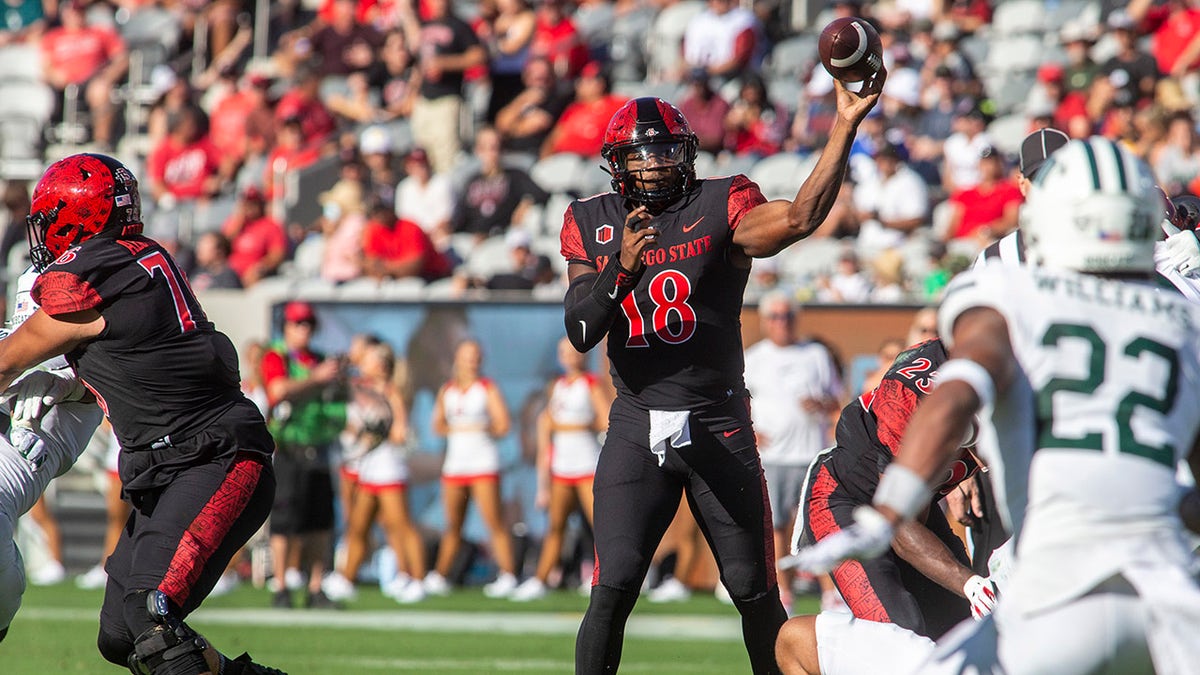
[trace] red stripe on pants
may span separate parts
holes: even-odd
[[[179,606],[183,606],[209,559],[220,546],[234,523],[241,515],[256,489],[263,469],[262,461],[255,459],[237,459],[224,480],[182,535],[178,547],[158,588]]]
[[[875,591],[865,570],[860,562],[851,560],[840,564],[833,570],[832,575],[839,590],[851,612],[857,618],[886,623],[892,623],[891,619]],[[829,504],[830,498],[840,483],[829,472],[827,466],[821,466],[811,488],[808,504],[809,525],[815,539],[820,540],[842,530]]]

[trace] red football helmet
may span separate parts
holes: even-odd
[[[43,270],[71,247],[101,234],[116,236],[139,234],[142,228],[138,183],[132,172],[114,158],[98,154],[84,153],[69,156],[50,165],[34,189],[30,214],[27,218],[27,234],[29,239],[31,260],[39,271]]]
[[[660,206],[669,204],[690,191],[696,180],[694,165],[698,148],[698,140],[683,114],[670,103],[655,97],[643,97],[629,101],[614,114],[607,127],[601,153],[608,163],[614,191],[635,203]],[[633,159],[642,165],[630,170],[628,162]]]

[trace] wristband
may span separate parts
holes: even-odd
[[[645,269],[644,265],[638,272],[631,272],[624,269],[619,260],[619,256],[613,256],[599,274],[592,287],[591,294],[601,305],[607,308],[615,308],[636,285],[640,279]]]
[[[874,495],[873,504],[878,507],[885,506],[897,513],[905,520],[912,520],[929,504],[932,494],[925,481],[913,471],[901,465],[890,464],[884,472]]]
[[[955,380],[964,382],[972,387],[979,399],[981,407],[989,407],[993,405],[995,398],[995,385],[991,376],[985,368],[975,361],[963,358],[957,358],[946,362],[937,369],[936,382],[939,386],[946,382]]]

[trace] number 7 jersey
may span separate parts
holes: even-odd
[[[240,392],[237,352],[228,338],[213,328],[170,255],[155,241],[140,236],[117,239],[99,236],[69,249],[37,278],[32,297],[51,316],[93,309],[100,313],[106,324],[102,334],[67,354],[67,358],[111,420],[122,449],[141,449],[165,437],[184,441],[245,398]]]
[[[766,201],[757,185],[742,175],[697,181],[697,187],[649,222],[659,230],[657,241],[646,248],[643,257],[646,268],[638,283],[622,303],[608,334],[608,351],[615,385],[620,396],[643,409],[691,410],[727,399],[731,393],[743,393],[743,354],[740,326],[743,293],[749,273],[749,259],[733,249],[732,234],[746,213]],[[571,202],[565,213],[561,235],[562,253],[568,263],[581,263],[600,270],[619,253],[625,220],[629,212],[624,199],[613,192]]]
[[[1179,534],[1176,464],[1191,452],[1200,423],[1200,306],[1151,284],[1125,282],[1052,269],[989,264],[958,276],[948,288],[938,316],[942,336],[950,336],[957,316],[980,305],[999,311],[1006,320],[1013,350],[1020,367],[1014,386],[1000,398],[980,435],[979,448],[992,470],[1001,508],[1016,535],[1018,566],[1030,575],[1014,587],[1028,592],[1019,601],[1030,611],[1080,594],[1146,556],[1185,562],[1191,555]]]

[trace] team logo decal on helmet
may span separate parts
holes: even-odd
[[[142,227],[138,183],[132,172],[114,158],[97,154],[84,153],[70,156],[56,162],[48,168],[34,189],[30,214],[27,218],[27,234],[29,238],[31,261],[41,271],[73,246],[101,234],[116,236],[138,234]]]
[[[698,140],[683,114],[670,103],[656,97],[644,97],[631,100],[615,113],[607,127],[601,152],[611,174],[613,190],[635,203],[660,206],[669,204],[690,191],[696,180],[694,167],[698,146]]]

